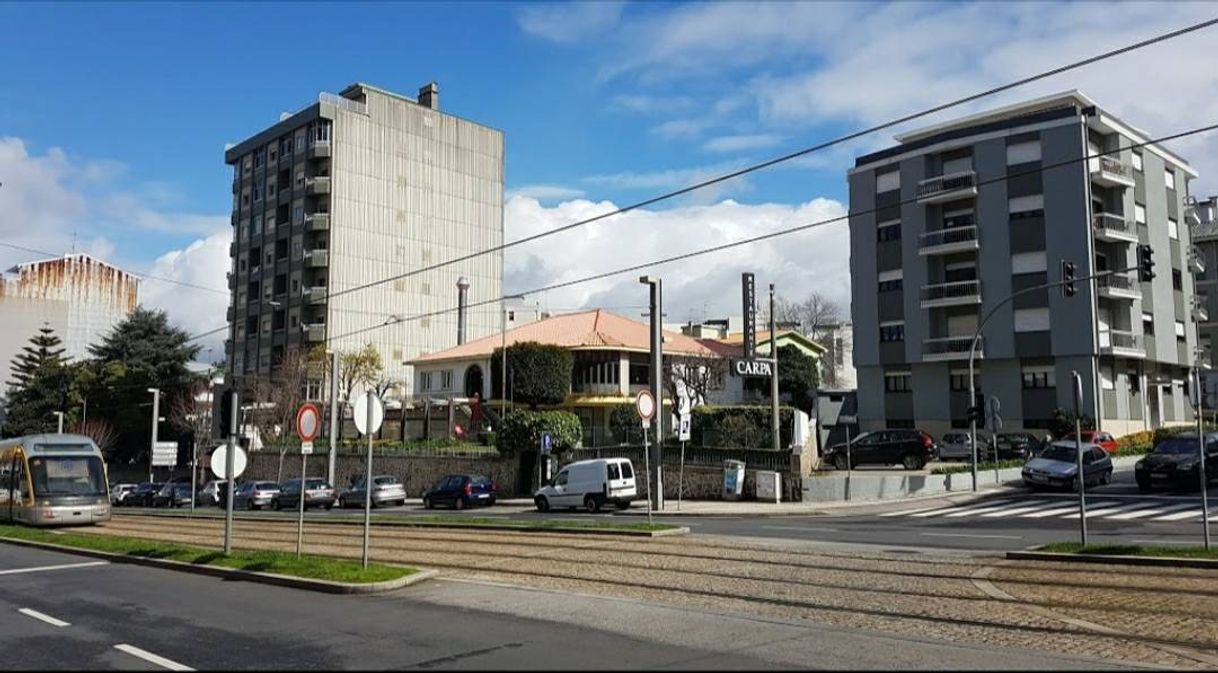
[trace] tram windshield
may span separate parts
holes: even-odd
[[[35,497],[74,496],[104,496],[106,492],[105,474],[102,462],[97,456],[51,456],[38,455],[29,458],[30,473]]]

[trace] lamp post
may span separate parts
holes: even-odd
[[[506,303],[507,300],[524,300],[525,294],[517,294],[501,297],[501,394],[500,401],[501,410],[506,411],[505,403],[507,398],[508,383],[507,378],[506,329],[507,312]]]
[[[662,280],[654,276],[640,276],[639,282],[650,287],[650,307],[651,357],[650,388],[656,404],[656,411],[652,422],[655,441],[655,484],[649,484],[649,498],[653,509],[663,510],[664,501],[663,495],[662,457],[664,436],[663,432],[662,373],[662,345],[663,341],[662,322]]]
[[[149,465],[149,482],[154,481],[153,476],[153,457],[155,453],[155,449],[158,439],[159,413],[159,408],[160,390],[157,388],[148,388],[146,391],[153,394],[152,416],[152,423]]]

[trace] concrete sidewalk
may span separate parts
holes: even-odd
[[[945,506],[959,504],[996,495],[1004,495],[1023,491],[1019,486],[1004,486],[998,488],[990,487],[974,493],[940,493],[886,500],[822,502],[774,503],[756,501],[684,500],[678,510],[676,499],[666,499],[666,509],[653,511],[653,516],[662,517],[780,517],[864,515],[869,513],[895,510],[913,506],[927,507],[941,503]],[[618,516],[646,516],[646,502],[638,501],[629,510],[613,512]]]

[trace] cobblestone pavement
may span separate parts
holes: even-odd
[[[1005,647],[1026,648],[1106,660],[1185,668],[1218,667],[1218,573],[1202,570],[1102,566],[924,554],[868,553],[705,536],[652,539],[531,533],[373,527],[371,544],[373,560],[439,569],[446,576],[633,599],[717,611],[809,621],[917,637]],[[223,521],[125,516],[95,530],[108,535],[138,536],[208,546],[221,544]],[[361,526],[341,524],[305,524],[305,552],[353,557],[361,554]],[[295,550],[295,522],[236,521],[235,547]]]

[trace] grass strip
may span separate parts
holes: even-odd
[[[963,473],[968,473],[972,471],[971,463],[964,463],[966,464],[932,468],[931,475],[945,475]],[[1021,459],[1008,459],[997,462],[997,468],[1002,469],[1022,467],[1026,462]],[[987,470],[991,471],[995,469],[994,461],[978,462],[977,468],[979,472]]]
[[[407,523],[416,523],[422,526],[446,526],[454,528],[504,527],[522,530],[548,530],[593,529],[607,531],[636,532],[655,532],[678,529],[682,526],[666,524],[635,522],[573,520],[530,519],[516,519],[481,517],[410,515],[387,513],[373,513],[372,522]],[[242,513],[234,513],[236,520],[269,520],[288,519],[288,514],[266,512],[250,517]],[[362,524],[362,520],[355,517],[306,518],[306,523],[335,523]],[[159,516],[191,516],[186,512],[160,513],[129,511],[134,515]],[[195,513],[196,518],[222,518],[222,513],[207,510]],[[290,519],[295,520],[296,515],[292,514]],[[128,510],[121,513],[126,516]]]
[[[56,544],[71,547],[131,556],[175,561],[199,565],[217,566],[241,570],[277,574],[309,579],[361,584],[394,580],[418,572],[413,568],[370,564],[367,570],[357,561],[306,555],[298,558],[295,554],[275,551],[235,551],[227,556],[220,552],[202,548],[144,539],[72,532],[51,532],[47,530],[8,525],[2,525],[0,529],[0,537]]]
[[[1157,557],[1188,559],[1218,559],[1218,549],[1207,550],[1202,547],[1124,545],[1101,545],[1093,544],[1085,546],[1079,543],[1071,542],[1057,542],[1038,547],[1037,551],[1057,553]]]

